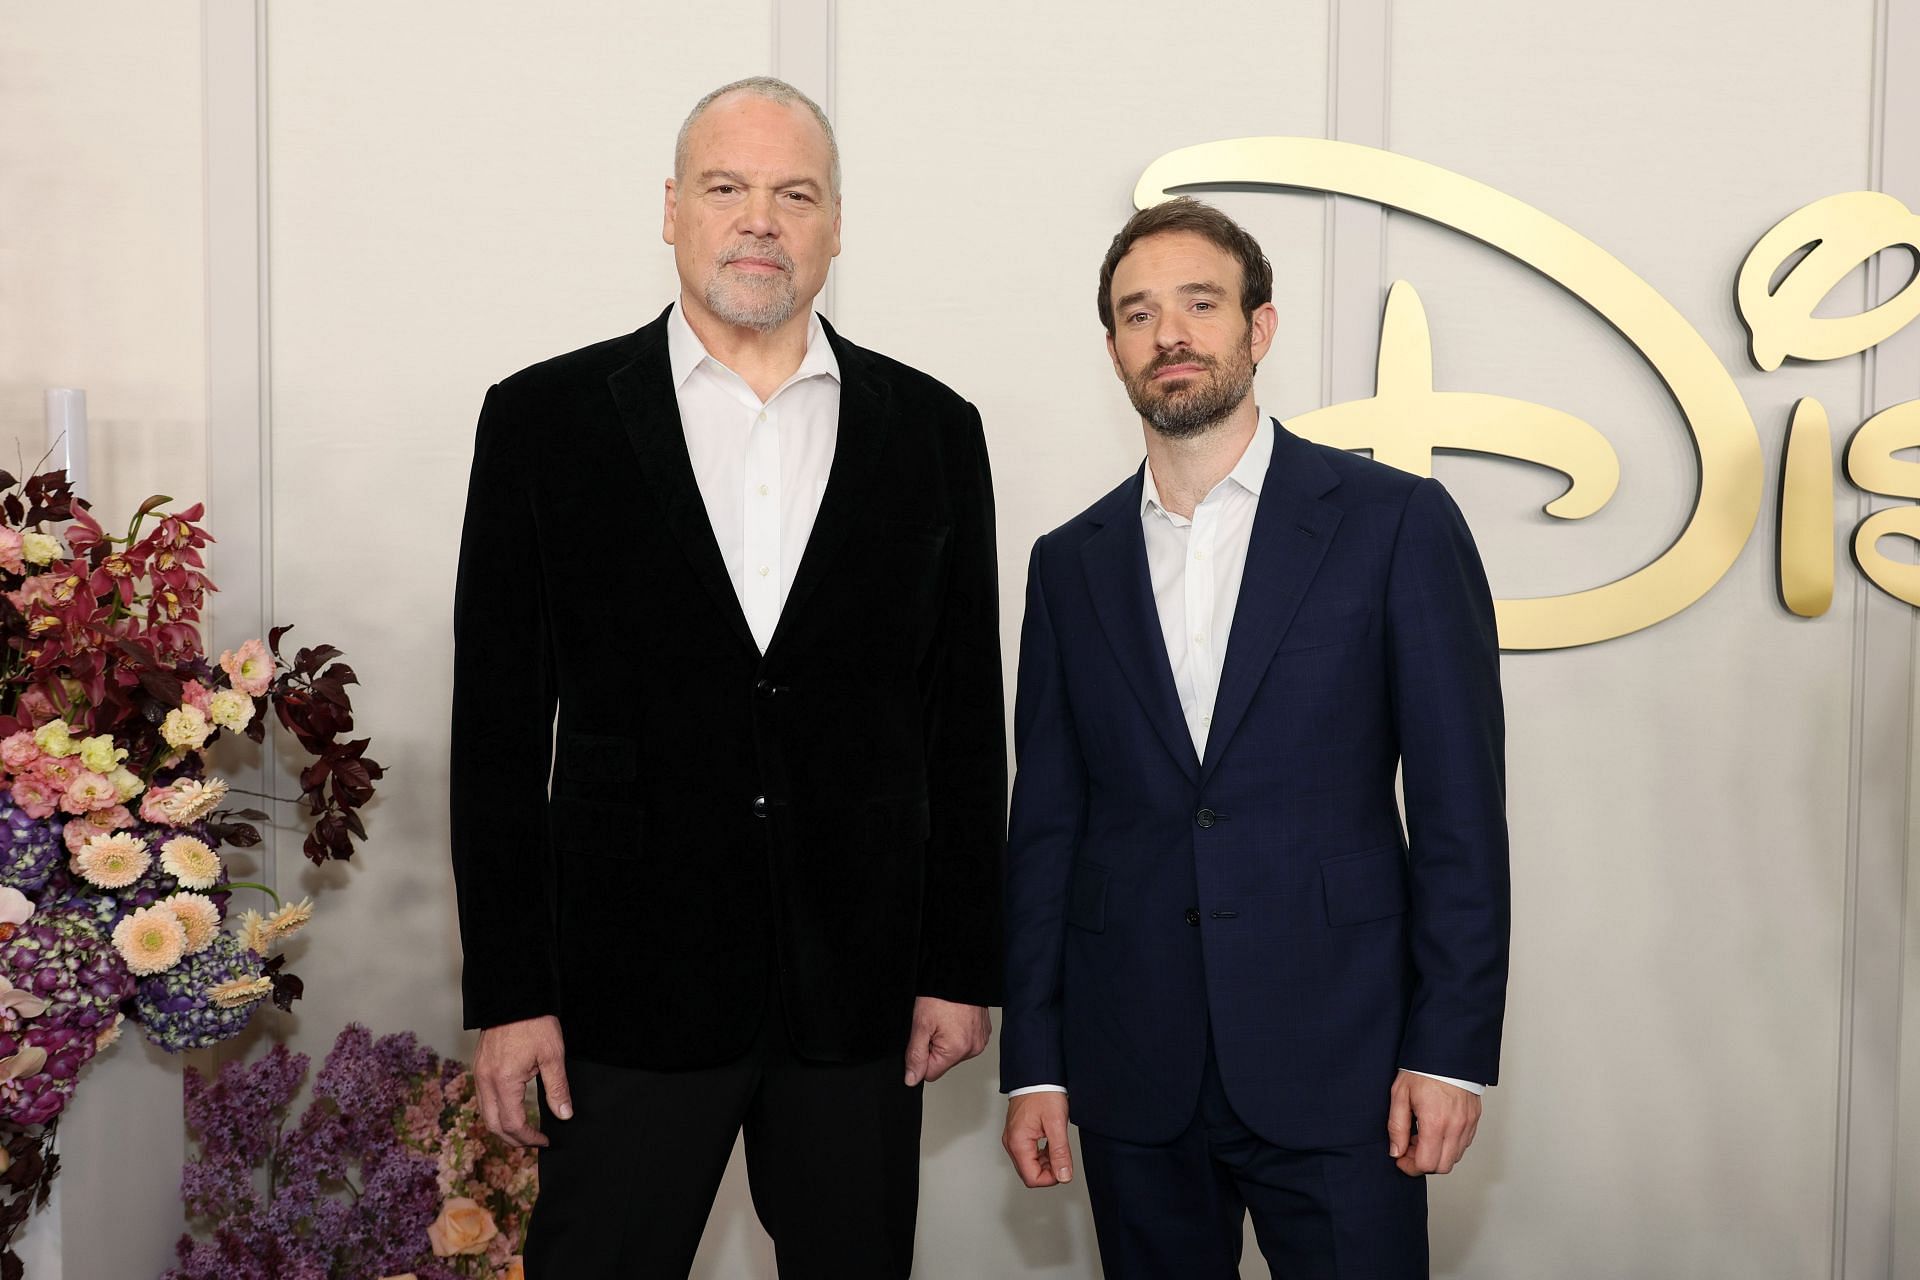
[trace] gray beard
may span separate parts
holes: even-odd
[[[726,282],[717,274],[707,282],[704,294],[707,307],[724,323],[768,333],[787,322],[796,310],[797,296],[790,274],[768,279],[764,287],[741,281]]]

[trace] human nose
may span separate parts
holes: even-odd
[[[757,238],[772,238],[779,234],[775,196],[771,191],[759,190],[750,193],[742,208],[739,228],[742,233]]]
[[[1176,312],[1159,318],[1155,325],[1153,337],[1156,347],[1163,351],[1174,350],[1190,346],[1190,334],[1183,316]]]

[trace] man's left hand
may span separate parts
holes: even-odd
[[[916,998],[910,1036],[905,1055],[905,1084],[910,1087],[939,1079],[948,1069],[960,1062],[976,1056],[986,1048],[991,1035],[991,1024],[986,1007],[955,1003],[929,996],[920,996]]]
[[[1402,1172],[1410,1176],[1448,1173],[1458,1163],[1473,1140],[1482,1111],[1481,1096],[1425,1075],[1401,1070],[1391,1088],[1388,1126],[1389,1152]]]

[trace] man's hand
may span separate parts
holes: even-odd
[[[1401,1070],[1391,1088],[1388,1126],[1389,1152],[1402,1172],[1410,1176],[1448,1173],[1458,1163],[1473,1140],[1482,1111],[1482,1097],[1431,1077]]]
[[[537,1075],[541,1078],[550,1110],[562,1120],[571,1119],[572,1109],[564,1065],[564,1046],[558,1018],[550,1015],[482,1029],[474,1063],[476,1091],[483,1121],[490,1130],[516,1146],[546,1147],[549,1140],[527,1121],[526,1086]]]
[[[1003,1144],[1023,1182],[1029,1188],[1050,1187],[1073,1180],[1072,1158],[1068,1135],[1069,1106],[1066,1093],[1041,1091],[1010,1098]]]
[[[910,1035],[905,1057],[905,1082],[908,1087],[936,1080],[955,1064],[979,1055],[986,1047],[991,1035],[991,1023],[985,1007],[955,1003],[928,996],[916,998]]]

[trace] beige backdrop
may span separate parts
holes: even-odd
[[[1773,596],[1772,477],[1792,401],[1818,395],[1842,440],[1870,406],[1871,387],[1920,396],[1920,359],[1891,347],[1877,371],[1859,359],[1754,373],[1746,362],[1731,284],[1746,248],[1780,216],[1821,195],[1873,185],[1879,59],[1920,14],[1913,0],[1651,1],[1544,8],[1523,1],[1241,0],[1185,10],[1135,1],[1022,6],[1003,0],[935,7],[873,0],[715,0],[694,10],[663,4],[336,0],[266,7],[260,66],[211,63],[202,33],[250,21],[246,0],[204,5],[0,0],[0,423],[37,441],[40,389],[87,387],[96,425],[95,492],[124,510],[148,491],[229,497],[264,480],[270,538],[221,527],[223,565],[265,569],[275,616],[347,649],[364,682],[362,724],[393,773],[370,818],[375,837],[355,867],[308,871],[289,841],[274,865],[282,887],[321,892],[321,916],[296,963],[312,993],[278,1026],[299,1048],[323,1052],[338,1027],[411,1028],[447,1052],[466,1054],[445,840],[446,626],[471,427],[489,383],[526,363],[630,329],[651,318],[675,290],[658,211],[674,127],[695,96],[745,74],[782,69],[825,94],[839,127],[846,168],[846,251],[834,274],[831,317],[853,339],[929,369],[984,412],[1000,501],[1005,639],[1010,673],[1032,538],[1084,506],[1139,462],[1139,433],[1113,380],[1093,312],[1094,279],[1145,164],[1171,148],[1254,133],[1342,136],[1425,158],[1507,191],[1574,226],[1621,258],[1673,301],[1732,371],[1758,423],[1770,481],[1760,527],[1728,577],[1692,610],[1639,635],[1571,652],[1509,655],[1516,938],[1505,1081],[1460,1172],[1432,1185],[1436,1273],[1459,1277],[1855,1277],[1920,1274],[1920,874],[1906,877],[1906,947],[1885,949],[1859,922],[1888,907],[1897,930],[1903,883],[1920,836],[1908,831],[1913,624],[1841,560],[1833,611],[1819,620],[1786,615]],[[1315,196],[1230,191],[1216,198],[1259,233],[1275,263],[1282,338],[1259,376],[1262,405],[1284,418],[1364,382],[1373,349],[1327,318],[1341,305],[1377,314],[1371,288],[1355,293],[1329,264],[1417,284],[1433,324],[1437,384],[1532,399],[1581,415],[1619,450],[1619,497],[1580,526],[1549,524],[1545,472],[1482,459],[1442,458],[1438,473],[1460,497],[1499,593],[1571,591],[1631,571],[1663,549],[1690,511],[1694,460],[1678,412],[1649,368],[1597,317],[1526,269],[1449,230],[1389,216],[1358,242],[1353,209]],[[952,1278],[1099,1274],[1081,1189],[1028,1194],[1005,1168],[991,1055],[934,1086],[928,1098],[919,1273]],[[129,1044],[97,1068],[75,1114],[62,1202],[64,1273],[75,1280],[157,1273],[179,1228],[177,1091]],[[208,324],[231,314],[233,246],[204,229],[236,196],[218,127],[219,88],[263,77],[265,477],[208,431]],[[770,1254],[732,1169],[714,1214],[698,1273],[770,1276]],[[1837,484],[1836,535],[1852,526],[1860,499]],[[1890,121],[1887,143],[1920,152],[1914,121]],[[99,1230],[101,1203],[120,1205],[119,1230]]]

